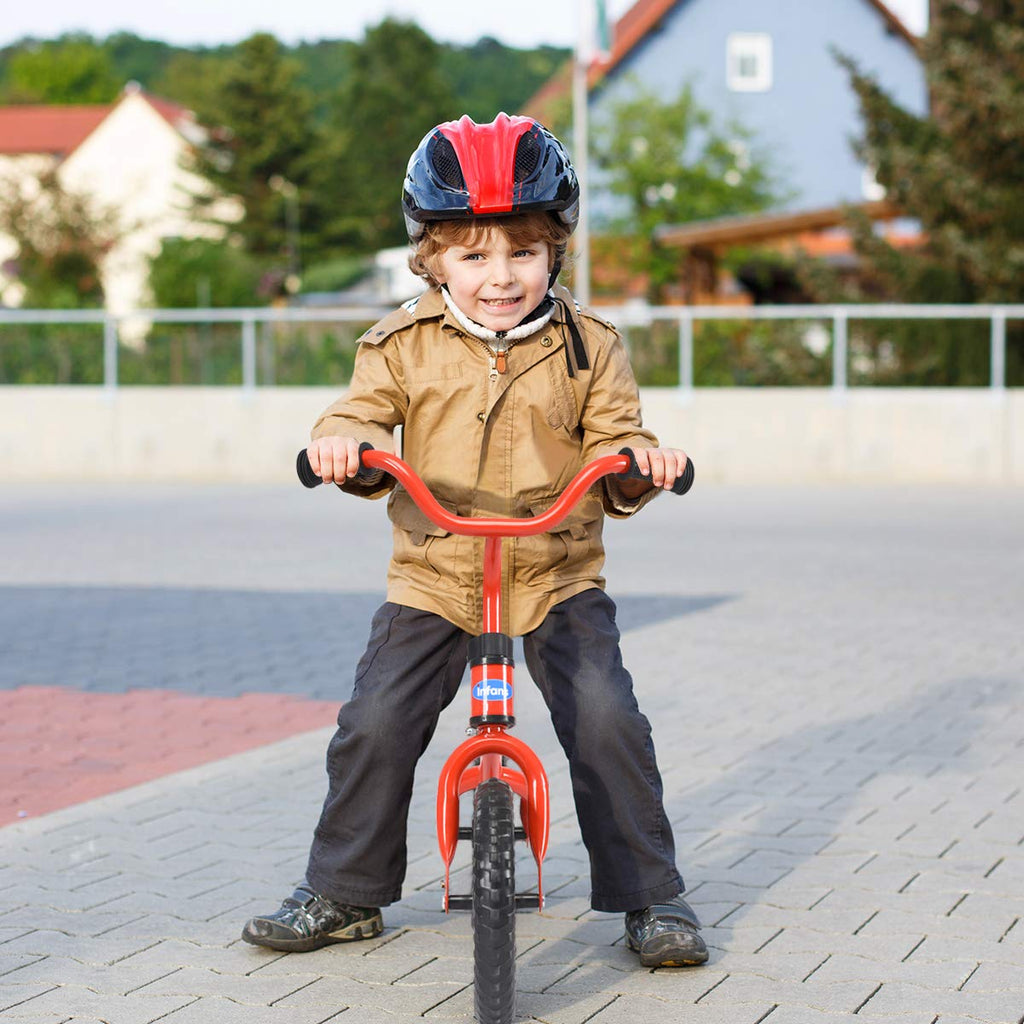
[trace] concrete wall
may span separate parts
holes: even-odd
[[[664,441],[688,450],[702,479],[730,482],[759,480],[1024,484],[1024,391],[993,393],[985,389],[859,389],[837,398],[827,389],[746,389],[700,389],[685,403],[674,389],[644,389],[645,419]],[[269,388],[248,392],[231,388],[121,388],[111,394],[98,387],[0,387],[0,481],[151,480],[233,480],[286,481],[292,478],[295,452],[305,444],[312,421],[338,394],[331,388]]]

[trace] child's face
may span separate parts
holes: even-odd
[[[543,299],[548,289],[550,252],[547,242],[540,241],[515,249],[502,232],[491,227],[474,245],[455,245],[446,249],[439,257],[439,272],[435,274],[440,284],[446,284],[455,303],[466,315],[490,330],[505,331],[517,326]]]

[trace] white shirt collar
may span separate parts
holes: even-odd
[[[508,343],[517,341],[529,336],[544,327],[550,320],[554,311],[554,304],[550,297],[552,293],[536,308],[543,311],[537,315],[504,332],[495,332],[471,319],[456,305],[447,288],[442,287],[441,292],[447,307],[458,322],[468,333],[492,346],[505,347]]]

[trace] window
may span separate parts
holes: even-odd
[[[727,40],[727,85],[732,91],[745,92],[765,92],[771,90],[773,73],[772,62],[772,37],[765,33],[731,33]]]

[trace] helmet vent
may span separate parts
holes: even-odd
[[[445,184],[454,189],[465,190],[465,183],[458,157],[451,141],[443,135],[437,135],[430,159],[438,176]]]
[[[522,135],[517,146],[514,169],[514,181],[519,184],[530,177],[536,169],[541,155],[541,148],[535,131],[529,131]]]

